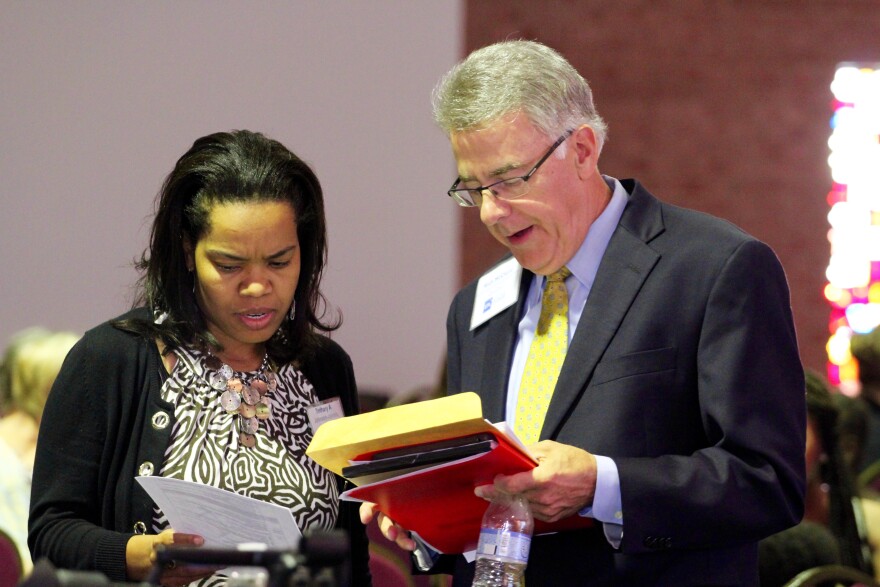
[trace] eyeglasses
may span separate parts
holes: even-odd
[[[574,132],[569,130],[559,137],[529,172],[524,175],[500,180],[489,185],[472,188],[458,188],[462,178],[458,177],[447,192],[461,207],[468,207],[481,206],[484,191],[489,190],[494,197],[505,200],[512,200],[520,197],[528,193],[529,189],[528,181],[532,176],[557,148]]]

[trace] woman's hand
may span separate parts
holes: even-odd
[[[369,523],[375,516],[379,528],[382,534],[389,540],[394,542],[402,549],[410,552],[415,550],[416,544],[407,530],[379,511],[377,505],[369,502],[362,502],[359,512],[361,521],[365,525]]]
[[[177,533],[169,529],[157,535],[136,535],[129,540],[126,546],[126,569],[128,579],[140,581],[146,579],[156,561],[156,545],[199,546],[204,544],[204,540],[200,535]],[[201,578],[209,576],[218,569],[211,567],[171,564],[164,569],[161,578],[161,585],[174,587],[184,585]]]

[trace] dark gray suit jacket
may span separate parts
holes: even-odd
[[[787,284],[782,268],[772,249],[723,220],[662,203],[634,180],[622,181],[630,198],[603,258],[564,363],[540,436],[613,458],[619,470],[624,520],[623,540],[618,551],[612,548],[599,530],[559,534],[534,538],[527,573],[528,587],[568,585],[757,585],[757,540],[797,523],[803,514],[805,422],[804,376],[798,353]],[[520,302],[474,330],[468,330],[476,283],[458,293],[447,316],[449,392],[474,391],[480,394],[486,419],[503,421],[507,383],[517,326],[531,274],[524,270]],[[469,570],[461,558],[456,565],[457,585],[467,584]]]

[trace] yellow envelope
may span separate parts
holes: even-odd
[[[384,450],[483,432],[497,430],[482,417],[481,400],[475,392],[465,392],[446,397],[392,407],[329,421],[320,426],[306,451],[307,455],[322,466],[340,475],[343,468],[358,456]]]

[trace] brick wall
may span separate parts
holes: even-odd
[[[788,277],[802,358],[806,366],[824,371],[828,308],[821,295],[829,253],[826,196],[831,183],[827,162],[831,94],[828,88],[838,61],[880,61],[880,2],[873,0],[594,0],[579,2],[567,0],[467,0],[465,52],[508,37],[541,40],[564,54],[592,84],[599,111],[609,124],[610,136],[600,162],[601,172],[620,177],[637,177],[659,198],[726,218],[771,245],[780,257]],[[461,283],[468,282],[496,260],[504,250],[485,232],[475,210],[462,210],[461,253]]]

